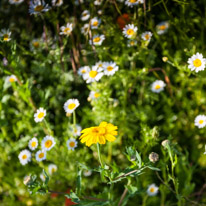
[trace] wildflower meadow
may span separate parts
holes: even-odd
[[[206,59],[206,0],[0,0],[0,7],[0,120],[0,206],[68,206],[72,205],[87,206],[206,206]]]

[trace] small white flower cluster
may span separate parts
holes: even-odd
[[[109,76],[113,76],[115,73],[120,68],[115,64],[117,63],[110,61],[112,62],[100,62],[102,61],[98,62],[93,66],[91,68],[88,66],[84,66],[79,68],[78,73],[86,82],[87,83],[95,82],[100,80],[104,75]]]
[[[202,128],[206,126],[206,116],[204,115],[198,115],[195,119],[194,124],[195,122],[195,126],[199,127],[197,128]]]

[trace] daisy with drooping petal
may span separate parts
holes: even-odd
[[[91,43],[89,44],[97,45],[101,45],[104,40],[105,40],[105,36],[103,35],[97,35],[93,36],[92,40],[88,41]]]
[[[134,27],[134,24],[130,24],[126,25],[123,29],[123,33],[125,37],[130,38],[130,39],[135,37],[136,35],[136,33],[138,29],[135,25]]]
[[[88,98],[88,101],[94,100],[99,98],[100,94],[99,92],[91,91]]]
[[[81,18],[82,21],[85,21],[89,19],[90,17],[90,12],[88,10],[84,10],[82,13]]]
[[[127,6],[131,7],[135,6],[139,4],[143,4],[144,2],[144,0],[126,0],[125,3]]]
[[[84,78],[84,74],[86,74],[90,69],[90,67],[88,66],[82,66],[84,67],[80,67],[78,70],[78,74]]]
[[[27,163],[31,161],[31,152],[29,150],[25,149],[26,150],[22,150],[19,154],[18,157],[20,161],[20,162],[22,165],[26,165]]]
[[[48,171],[50,175],[54,174],[57,170],[57,165],[53,164],[50,164],[48,167]]]
[[[41,143],[42,150],[48,151],[52,149],[55,145],[56,143],[53,137],[51,136],[45,136]]]
[[[147,193],[149,196],[155,196],[158,192],[159,188],[154,184],[152,184],[148,186]]]
[[[34,121],[37,122],[41,122],[44,118],[46,115],[46,110],[43,108],[39,108],[35,114],[34,115]]]
[[[14,75],[10,75],[12,76],[7,76],[5,81],[11,83],[18,81],[17,80],[16,76]]]
[[[12,4],[16,4],[17,5],[23,2],[25,0],[9,0],[9,3]]]
[[[73,25],[71,23],[67,23],[67,25],[65,26],[60,27],[61,33],[60,31],[60,35],[68,35],[66,36],[70,35],[73,29]]]
[[[46,158],[46,151],[42,150],[38,150],[40,151],[37,151],[36,156],[36,160],[40,162],[41,161],[45,160]]]
[[[162,35],[163,34],[168,30],[169,26],[169,22],[168,21],[165,21],[161,22],[156,26],[157,34]]]
[[[159,80],[157,80],[153,82],[151,86],[152,93],[153,92],[158,93],[164,90],[164,87],[167,85],[163,82],[165,81]]]
[[[92,66],[92,69],[89,69],[88,72],[83,75],[85,80],[86,80],[86,83],[90,83],[92,82],[99,81],[102,77],[104,75],[101,68],[99,68],[96,66]]]
[[[35,150],[38,146],[38,142],[37,138],[33,137],[35,138],[33,138],[29,141],[28,146],[31,150]]]
[[[51,7],[47,5],[49,4],[46,4],[44,0],[31,0],[30,3],[29,7],[29,11],[30,15],[35,14],[40,14],[42,12],[47,12],[50,8]]]
[[[52,0],[52,6],[57,6],[58,7],[62,5],[63,4],[63,0]]]
[[[104,74],[108,76],[110,76],[114,75],[117,70],[118,72],[118,68],[119,68],[116,64],[115,62],[105,62],[103,65],[104,70]]]
[[[73,128],[73,126],[71,127],[72,135],[75,136],[80,136],[81,134],[82,127],[80,125],[76,124]]]
[[[205,69],[206,59],[202,57],[204,56],[203,55],[199,53],[194,54],[192,57],[191,56],[188,60],[188,64],[189,64],[188,68],[192,71],[198,72],[203,70]]]
[[[197,128],[202,128],[206,126],[206,116],[204,115],[198,115],[195,119],[195,126],[199,127]]]
[[[7,29],[2,29],[0,33],[0,37],[2,37],[3,41],[6,42],[10,41],[11,40],[10,35],[11,37],[11,32]]]
[[[73,113],[73,112],[80,104],[78,100],[76,99],[70,99],[66,101],[64,105],[64,109],[66,113]]]
[[[147,32],[142,33],[141,37],[144,41],[148,41],[149,42],[151,40],[152,34],[150,31],[145,31]]]
[[[69,150],[75,151],[74,150],[77,146],[78,143],[77,142],[74,138],[69,138],[71,139],[67,140],[67,144],[66,142],[68,149]]]
[[[99,19],[96,17],[95,17],[91,19],[91,29],[97,29],[101,22],[101,19]]]
[[[89,32],[89,24],[84,24],[85,25],[81,28],[81,32],[83,35],[87,35]]]
[[[100,144],[105,144],[106,142],[106,140],[111,142],[115,141],[116,137],[115,136],[119,133],[115,130],[117,130],[117,126],[114,126],[113,124],[105,122],[101,122],[99,126],[93,127],[92,127],[82,130],[81,134],[82,133],[83,133],[80,138],[82,143],[86,143],[86,146],[90,146],[93,144],[99,143]]]

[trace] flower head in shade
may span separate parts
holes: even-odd
[[[81,29],[81,33],[86,36],[89,32],[89,24],[84,24],[84,25]]]
[[[189,64],[188,68],[192,71],[198,72],[204,70],[205,68],[206,63],[206,59],[202,57],[204,56],[203,55],[199,53],[194,54],[192,57],[191,56],[188,60],[188,64]]]
[[[41,161],[45,160],[46,158],[46,151],[42,150],[38,150],[40,151],[37,151],[36,155],[34,156],[36,156],[36,160],[40,162]]]
[[[152,184],[148,186],[147,193],[149,196],[153,196],[157,195],[159,188],[154,184]]]
[[[141,37],[144,41],[148,41],[149,42],[151,40],[152,34],[150,31],[145,31],[147,32],[142,33]]]
[[[90,44],[93,45],[91,44],[96,45],[101,45],[104,40],[105,40],[105,36],[103,35],[94,35],[92,39],[91,41],[90,39]]]
[[[135,37],[136,35],[136,33],[138,29],[135,25],[134,27],[134,24],[130,24],[126,25],[123,29],[123,35],[126,37],[130,39]]]
[[[154,163],[158,161],[159,159],[159,155],[157,153],[153,152],[149,154],[149,160]]]
[[[157,80],[153,82],[151,86],[152,93],[153,92],[158,93],[164,90],[164,87],[167,85],[161,80]]]
[[[25,0],[9,0],[9,3],[12,4],[16,4],[17,5],[23,2]]]
[[[30,46],[31,50],[35,50],[39,49],[42,43],[40,39],[33,39],[30,44]]]
[[[57,165],[53,164],[49,164],[48,169],[48,171],[50,175],[54,174],[57,170]]]
[[[117,66],[115,62],[104,62],[103,66],[104,70],[104,74],[107,76],[111,76],[115,74],[116,71],[118,71],[119,67]]]
[[[10,75],[12,76],[7,76],[5,81],[11,83],[18,81],[17,80],[16,76],[14,75]]]
[[[64,107],[64,109],[66,113],[73,113],[73,112],[80,104],[78,100],[76,99],[69,99],[65,102]]]
[[[99,98],[100,97],[100,93],[97,91],[91,91],[88,98],[88,101],[94,100]]]
[[[52,6],[57,6],[58,7],[62,5],[63,4],[63,0],[52,0]]]
[[[68,35],[66,36],[70,35],[73,29],[73,25],[71,23],[67,23],[67,25],[65,26],[60,27],[61,33],[60,31],[60,35]]]
[[[206,116],[204,115],[198,115],[195,119],[195,126],[199,127],[197,128],[202,128],[206,126]]]
[[[135,6],[139,4],[143,4],[144,2],[144,0],[126,0],[125,3],[127,6],[131,7]]]
[[[100,144],[105,144],[106,142],[106,140],[111,142],[115,141],[116,137],[115,136],[119,133],[115,130],[117,130],[117,126],[114,126],[113,124],[105,122],[101,122],[99,126],[92,127],[82,130],[81,134],[82,133],[83,133],[81,137],[80,138],[82,143],[86,143],[86,146],[90,146],[93,144],[99,143]]]
[[[20,161],[20,162],[22,165],[26,165],[27,163],[31,161],[31,152],[29,150],[25,149],[26,150],[22,150],[19,154],[18,157]]]
[[[86,83],[90,83],[92,82],[99,81],[102,77],[104,75],[101,68],[99,68],[96,66],[92,66],[92,69],[90,69],[87,71],[88,72],[84,74],[83,77],[86,81]]]
[[[88,10],[84,10],[82,13],[81,18],[82,21],[85,21],[89,19],[90,17],[90,12]]]
[[[103,0],[95,0],[94,3],[94,5],[98,6],[102,4]]]
[[[78,143],[77,142],[74,138],[69,138],[71,139],[67,140],[67,144],[66,142],[68,149],[69,150],[70,150],[74,151],[77,146]]]
[[[45,136],[41,143],[42,150],[48,151],[52,149],[55,145],[56,143],[53,137],[51,136]]]
[[[101,22],[101,19],[99,19],[96,17],[95,17],[91,19],[91,29],[97,29]]]
[[[88,66],[82,66],[84,67],[80,67],[78,70],[78,74],[84,78],[84,74],[86,74],[90,69],[90,67]]]
[[[132,40],[128,40],[127,45],[128,47],[132,47],[137,45],[137,40],[131,39]]]
[[[31,150],[35,150],[38,146],[38,142],[37,138],[33,137],[35,138],[33,138],[29,141],[28,146]]]
[[[46,115],[46,110],[43,108],[39,108],[35,114],[34,115],[34,120],[35,122],[39,122],[43,121],[43,120]]]
[[[11,37],[11,32],[7,29],[2,29],[0,32],[0,36],[4,42],[7,42],[11,40],[10,35]]]
[[[162,22],[161,22],[156,26],[157,34],[161,35],[165,33],[165,31],[166,33],[169,27],[169,22],[168,21],[164,21]]]
[[[49,4],[46,4],[44,0],[31,0],[30,3],[29,7],[29,11],[30,15],[35,14],[40,14],[42,12],[46,12],[51,8],[47,5]]]

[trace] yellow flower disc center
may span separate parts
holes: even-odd
[[[22,157],[22,159],[27,159],[27,155],[25,153]]]
[[[94,96],[96,98],[97,98],[101,95],[99,93],[95,93]]]
[[[128,29],[127,32],[128,35],[133,35],[134,34],[134,30],[132,29]]]
[[[164,25],[162,25],[160,26],[159,27],[160,30],[165,30],[166,28],[166,26]]]
[[[152,193],[156,190],[154,188],[150,188],[150,192]]]
[[[47,140],[45,143],[45,147],[48,148],[50,148],[52,145],[52,141],[51,140]]]
[[[45,113],[41,112],[38,114],[38,118],[43,118],[44,116],[44,114]]]
[[[138,1],[136,0],[129,0],[130,3],[136,3]]]
[[[73,148],[75,146],[75,142],[71,142],[70,141],[69,146]]]
[[[8,41],[9,39],[9,35],[7,34],[5,34],[3,38],[4,41]]]
[[[89,72],[89,76],[92,78],[95,78],[98,72],[97,71],[93,71],[93,70]]]
[[[93,22],[93,26],[97,26],[98,25],[98,21],[94,21],[96,22]]]
[[[99,42],[100,41],[100,37],[97,37],[93,39],[93,42]]]
[[[31,147],[35,147],[36,146],[36,142],[32,142],[31,145]]]
[[[53,167],[51,172],[54,173],[56,172],[56,169],[54,168]]]
[[[86,70],[82,70],[81,73],[86,73]]]
[[[10,78],[9,81],[10,83],[11,81],[11,83],[15,81],[15,79],[14,78]]]
[[[36,48],[40,47],[39,46],[39,42],[33,42],[33,46]]]
[[[41,5],[37,5],[39,6],[36,6],[34,10],[37,12],[38,12],[42,11],[44,7]]]
[[[200,119],[199,124],[203,124],[203,122],[205,121],[201,120]]]
[[[150,37],[149,34],[146,34],[145,37],[146,40],[149,40]]]
[[[108,71],[112,71],[113,69],[113,67],[112,66],[108,66],[107,69]]]
[[[64,33],[66,33],[70,32],[70,28],[65,28],[64,31]]]
[[[40,153],[39,156],[39,158],[43,158],[44,157],[44,153]]]
[[[155,88],[157,90],[161,88],[161,86],[160,85],[156,85]]]
[[[200,67],[202,64],[201,60],[199,59],[197,59],[193,61],[194,66],[196,67]]]
[[[96,134],[94,135],[104,135],[106,132],[105,128],[101,127],[96,127],[91,131],[94,133]]]
[[[73,109],[75,108],[76,104],[74,103],[72,103],[68,105],[68,109],[72,110]]]

